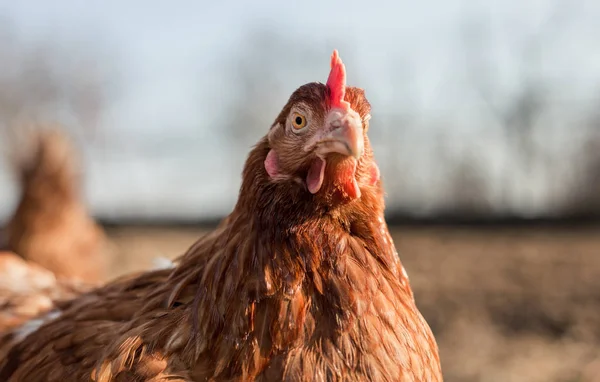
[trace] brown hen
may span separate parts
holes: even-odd
[[[17,165],[22,189],[19,204],[8,224],[5,232],[7,248],[26,259],[36,263],[53,272],[58,276],[95,282],[106,280],[110,248],[103,231],[90,216],[81,198],[78,179],[77,158],[70,142],[59,129],[35,128],[30,136],[31,154],[26,158],[19,158]]]
[[[239,198],[234,210],[213,232],[197,241],[178,261],[174,268],[149,272],[116,281],[67,302],[57,304],[61,314],[11,348],[0,370],[0,381],[10,381],[281,381],[442,381],[437,346],[429,328],[419,312],[384,219],[383,191],[367,135],[370,106],[361,89],[345,86],[345,70],[335,51],[328,84],[310,83],[295,91],[267,134],[250,153],[245,166]]]

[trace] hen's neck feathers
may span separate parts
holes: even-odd
[[[377,217],[383,217],[384,204],[383,199],[383,193],[380,182],[372,186],[363,187],[364,194],[360,199],[349,202],[339,203],[329,195],[314,195],[308,192],[300,180],[291,176],[288,180],[272,182],[264,168],[264,161],[270,148],[266,139],[262,139],[249,156],[243,174],[243,179],[239,194],[238,201],[231,216],[250,221],[258,225],[255,229],[264,230],[269,229],[284,232],[288,229],[294,229],[314,220],[331,216],[339,218],[339,224],[348,223],[367,219],[372,220]],[[372,153],[367,141],[365,159],[359,163],[357,170],[358,176],[369,166],[365,164],[372,160]]]

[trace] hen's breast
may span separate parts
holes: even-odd
[[[322,288],[308,286],[298,293],[314,292],[305,298],[311,305],[305,320],[302,338],[289,351],[274,358],[263,374],[264,380],[309,381],[442,381],[438,349],[430,329],[415,305],[407,278],[404,272],[398,275],[372,258],[358,259],[349,255],[346,261],[336,266],[325,279]],[[403,270],[398,261],[396,269]]]

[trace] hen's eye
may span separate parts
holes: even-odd
[[[298,113],[294,113],[292,123],[293,127],[298,130],[304,128],[306,125],[306,118],[302,115]]]

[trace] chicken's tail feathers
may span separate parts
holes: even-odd
[[[78,166],[78,156],[73,141],[64,128],[57,124],[43,124],[35,122],[23,122],[9,126],[7,130],[7,137],[4,149],[9,165],[22,187],[26,187],[35,178],[42,177],[68,183],[77,183],[80,170]]]
[[[10,168],[19,188],[19,199],[17,207],[12,217],[7,224],[5,236],[10,243],[15,237],[15,222],[23,219],[28,222],[42,211],[47,210],[47,206],[63,205],[65,200],[76,200],[79,184],[74,147],[66,134],[59,125],[43,124],[32,122],[23,122],[10,125],[6,131],[7,138],[3,147]]]

